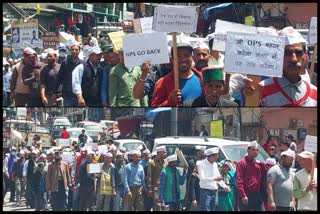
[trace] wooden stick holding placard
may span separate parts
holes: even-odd
[[[315,59],[317,56],[317,43],[315,43],[313,51],[312,60],[310,69],[309,73],[310,79],[311,82],[312,80],[312,79],[314,71]]]
[[[172,35],[173,43],[173,52],[174,68],[174,88],[175,90],[179,90],[179,76],[178,65],[178,61],[177,44],[177,33],[175,32],[174,31]]]
[[[253,86],[255,90],[252,93],[248,94],[244,94],[245,96],[245,106],[258,106],[259,102],[260,88],[259,82],[261,81],[261,77],[260,76],[252,75],[247,75],[247,77],[251,79],[253,82],[252,81],[252,86]]]
[[[317,153],[315,153],[314,158],[312,162],[311,179],[310,177],[311,182],[314,178],[314,170],[316,167]]]

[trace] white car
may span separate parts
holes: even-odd
[[[82,132],[83,128],[70,128],[66,130],[69,132],[71,143],[74,141],[78,142],[79,144],[78,139],[80,138],[78,138],[79,136]],[[87,137],[87,142],[85,143],[90,144],[93,142],[93,141],[91,137],[86,133]]]
[[[226,159],[233,161],[238,161],[247,154],[247,148],[250,142],[241,141],[235,140],[230,140],[218,138],[202,137],[165,137],[163,138],[156,138],[154,141],[154,145],[153,150],[154,152],[157,146],[166,146],[167,154],[169,156],[175,153],[177,149],[181,150],[185,157],[188,162],[196,154],[195,147],[196,145],[207,146],[207,148],[218,147],[219,149],[219,158],[216,162]],[[269,156],[259,144],[259,153],[256,159],[265,162]],[[184,198],[186,191],[186,182],[181,189]],[[182,175],[183,169],[181,163],[177,167],[181,173]],[[234,168],[231,170],[235,170],[235,166],[233,165]]]
[[[141,145],[145,148],[147,148],[144,142],[140,140],[134,139],[121,139],[117,140],[114,140],[114,144],[118,149],[122,147],[126,148],[127,153],[129,151],[139,149],[137,148]]]

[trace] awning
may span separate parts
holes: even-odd
[[[233,3],[221,3],[223,4],[216,5],[212,7],[207,8],[203,13],[204,18],[207,19],[208,19],[209,14],[209,10],[210,11],[214,9],[218,9],[226,7],[232,4]]]
[[[146,113],[146,118],[149,120],[153,122],[156,117],[158,114],[158,113],[166,111],[171,111],[171,107],[160,107],[162,108],[157,108],[149,111],[147,112]]]

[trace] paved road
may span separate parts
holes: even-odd
[[[7,192],[5,197],[3,207],[3,211],[12,211],[16,212],[23,211],[32,211],[32,212],[36,209],[31,209],[26,207],[25,203],[25,199],[23,197],[22,200],[21,205],[18,207],[16,204],[16,202],[9,202],[10,194],[10,192]]]

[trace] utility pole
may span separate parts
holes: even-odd
[[[177,136],[178,134],[178,109],[176,108],[172,108],[171,113],[171,136]]]

